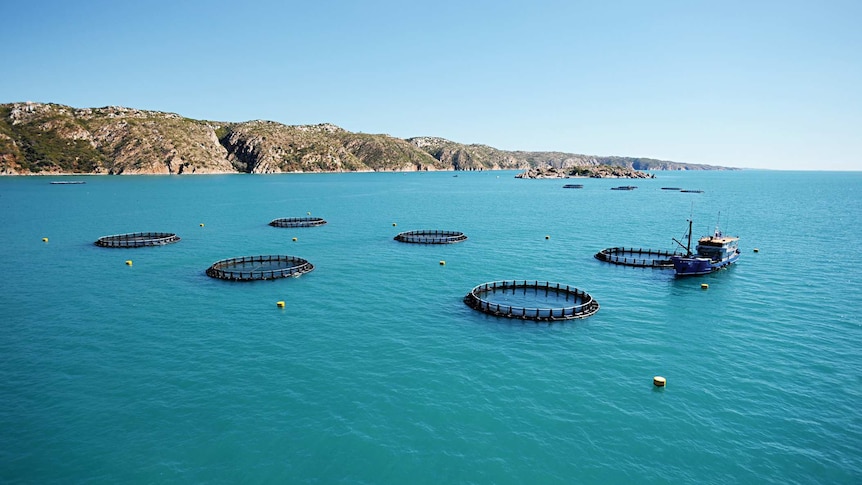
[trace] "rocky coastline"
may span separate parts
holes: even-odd
[[[223,122],[191,119],[172,113],[113,106],[98,108],[78,108],[52,103],[0,103],[0,175],[70,175],[266,173],[527,170],[523,178],[563,178],[576,176],[606,178],[637,178],[645,176],[638,170],[724,170],[724,167],[674,162],[646,158],[584,155],[559,152],[506,151],[479,144],[463,144],[436,137],[397,138],[389,135],[351,132],[331,124],[305,125],[286,125],[271,121]]]
[[[604,165],[596,166],[578,166],[563,168],[552,167],[552,166],[530,168],[516,175],[515,178],[530,179],[556,179],[579,178],[613,178],[642,179],[655,178],[655,175],[624,167]]]

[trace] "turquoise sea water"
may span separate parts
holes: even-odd
[[[856,263],[862,251],[862,173],[742,172],[658,172],[655,180],[636,180],[637,191],[610,191],[621,181],[583,179],[584,189],[562,189],[563,180],[514,180],[514,172],[453,173],[86,177],[86,185],[50,185],[48,177],[0,178],[0,239],[4,272],[0,280],[0,482],[6,483],[674,483],[862,483],[862,268]],[[597,298],[602,309],[590,318],[549,325],[499,319],[466,308],[461,298],[477,284],[504,279],[535,279],[573,285]],[[676,279],[668,271],[612,266],[593,259],[594,252],[609,246],[635,246],[670,251],[693,215],[696,236],[711,231],[720,210],[723,229],[741,237],[742,258],[732,268],[700,278]],[[259,254],[286,254],[308,259],[317,269],[301,278],[245,283],[208,279],[203,270],[219,259]],[[138,231],[176,232],[181,242],[157,248],[107,249],[92,245],[99,236]],[[457,245],[403,245],[391,239],[397,232],[418,229],[462,230],[470,239]],[[318,228],[282,229],[267,226],[273,218],[306,216],[308,212],[329,222]],[[660,190],[666,186],[705,190],[700,194]],[[655,374],[668,378],[664,390],[652,386]]]

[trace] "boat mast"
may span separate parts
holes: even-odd
[[[686,249],[686,257],[690,257],[692,255],[690,247],[691,245],[691,240],[692,224],[693,220],[689,218],[689,228],[687,234],[687,245],[683,246],[683,244],[675,238],[671,239],[678,244]]]
[[[689,221],[688,237],[686,251],[687,249],[687,254],[689,257],[692,253],[691,252],[690,245],[691,247],[692,227],[693,221],[690,217]]]

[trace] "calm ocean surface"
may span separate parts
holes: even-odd
[[[369,484],[512,483],[862,483],[862,265],[862,173],[737,171],[733,172],[658,172],[656,180],[579,180],[584,189],[562,189],[563,180],[515,180],[515,172],[452,173],[82,177],[84,185],[49,185],[56,177],[0,177],[0,239],[4,271],[0,287],[0,483],[365,483]],[[591,318],[548,325],[494,318],[467,308],[461,298],[478,283],[515,278],[560,282],[589,292],[602,306]],[[740,236],[741,258],[732,268],[704,277],[677,279],[668,271],[612,266],[592,258],[599,249],[620,245],[671,250],[693,216],[696,236],[708,233],[719,219],[726,232]],[[220,258],[281,253],[309,259],[317,269],[299,278],[235,284],[206,277],[203,270]],[[108,249],[92,245],[99,236],[138,231],[175,232],[181,242],[158,248]],[[392,240],[398,232],[421,229],[462,230],[470,239],[455,245],[410,245]],[[273,218],[306,216],[308,212],[329,222],[318,228],[282,229],[267,226]],[[667,186],[705,190],[699,194],[660,190]],[[668,378],[664,390],[652,386],[655,374]],[[608,188],[631,183],[640,188],[626,192]]]

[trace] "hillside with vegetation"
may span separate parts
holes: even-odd
[[[270,121],[222,122],[189,119],[178,114],[121,107],[75,108],[64,105],[26,102],[0,105],[0,173],[9,175],[48,174],[168,174],[393,171],[478,170],[587,167],[603,165],[624,167],[633,170],[686,170],[723,168],[639,158],[591,156],[553,152],[504,151],[483,145],[466,145],[435,137],[398,138],[383,134],[353,133],[331,124],[307,125],[286,125]]]

